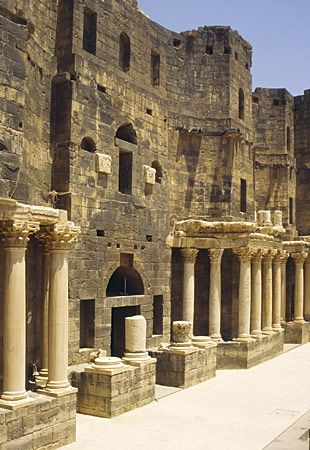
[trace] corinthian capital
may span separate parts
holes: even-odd
[[[243,262],[250,261],[253,255],[253,249],[245,247],[246,248],[235,248],[234,247],[233,252],[238,255],[238,258],[240,262]]]
[[[252,262],[253,261],[255,263],[259,263],[261,262],[264,255],[264,250],[261,248],[257,248],[253,250]]]
[[[33,234],[39,230],[39,223],[30,221],[14,219],[15,220],[0,221],[0,232],[2,235],[2,241],[5,247],[12,247],[21,248],[26,247],[29,240],[29,235]]]
[[[268,262],[272,262],[273,259],[276,254],[276,251],[273,249],[267,249],[266,251],[265,249],[264,256],[264,263]]]
[[[291,255],[294,260],[295,264],[303,264],[308,255],[308,253],[301,251],[302,252],[291,253]]]
[[[183,259],[185,263],[190,263],[194,264],[199,251],[198,249],[192,248],[181,248],[181,253],[183,257]]]
[[[42,227],[40,231],[37,236],[40,240],[42,245],[50,250],[68,250],[70,246],[77,238],[80,233],[80,227],[76,226],[71,222],[64,224],[54,224],[56,225]]]
[[[211,264],[212,263],[220,263],[221,261],[222,255],[224,250],[222,249],[209,249],[209,255]]]

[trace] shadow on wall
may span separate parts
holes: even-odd
[[[185,208],[190,209],[193,196],[193,191],[194,187],[197,168],[201,145],[202,136],[188,133],[179,133],[177,148],[176,161],[178,162],[183,154],[187,167],[188,177],[187,188],[185,198]]]

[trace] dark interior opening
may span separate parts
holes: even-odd
[[[96,13],[85,7],[84,12],[83,35],[83,49],[90,53],[95,54],[96,54],[96,33],[97,15]]]
[[[106,292],[106,297],[117,296],[144,295],[144,288],[142,279],[138,272],[132,267],[124,266],[120,266],[112,275],[109,281]]]
[[[163,174],[162,172],[162,168],[159,162],[157,161],[153,161],[152,164],[152,169],[153,167],[156,171],[155,178],[155,182],[157,183],[161,183],[162,178]]]
[[[160,82],[160,55],[152,51],[151,54],[151,82],[153,86],[159,86]]]
[[[89,300],[81,300],[80,303],[80,348],[94,348],[95,326],[95,299]]]
[[[291,196],[289,199],[289,223],[292,224],[293,224],[293,199]]]
[[[140,314],[140,305],[136,306],[114,307],[112,309],[112,319],[111,342],[111,356],[123,357],[125,350],[125,318]]]
[[[96,145],[93,139],[89,137],[84,137],[82,140],[81,144],[81,148],[84,150],[91,152],[95,152],[96,150]]]
[[[213,46],[206,46],[206,54],[211,55],[213,55]]]
[[[128,71],[130,68],[130,39],[128,35],[124,32],[123,31],[120,35],[120,41],[119,58],[119,62],[120,68],[124,71]]]
[[[163,295],[155,295],[153,298],[153,334],[156,335],[161,335],[163,332]]]
[[[246,180],[242,179],[240,179],[240,211],[242,212],[246,212],[247,200],[246,184]]]
[[[244,118],[244,93],[242,89],[240,87],[239,92],[239,104],[238,113],[238,117],[243,120]]]
[[[131,195],[132,191],[132,153],[130,152],[125,152],[121,150],[119,152],[119,192],[126,194]]]
[[[132,125],[133,124],[124,124],[118,128],[116,135],[116,138],[118,138],[130,143],[137,144],[137,138],[136,133]]]

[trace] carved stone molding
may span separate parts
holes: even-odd
[[[51,226],[42,227],[40,231],[37,235],[44,249],[55,250],[68,250],[70,246],[78,237],[81,231],[80,227],[76,226],[71,222],[64,224],[58,224]]]
[[[239,261],[242,262],[250,261],[253,255],[253,250],[254,249],[245,247],[246,248],[234,248],[233,251],[236,255],[237,254]]]
[[[209,249],[209,253],[210,263],[220,263],[222,258],[223,252],[225,250],[221,249]]]
[[[190,263],[194,264],[199,251],[198,249],[192,248],[181,248],[181,253],[183,257],[183,259],[185,263]]]
[[[39,230],[40,226],[39,222],[35,222],[15,219],[14,220],[0,221],[0,232],[2,236],[2,240],[5,248],[11,247],[20,248],[25,248],[29,239],[29,235],[33,234]]]
[[[269,249],[264,252],[264,261],[262,262],[267,263],[271,263],[276,253],[276,250],[272,249]]]
[[[294,259],[294,263],[297,265],[298,264],[303,264],[308,256],[308,253],[302,251],[302,252],[295,253],[291,253],[292,258]]]

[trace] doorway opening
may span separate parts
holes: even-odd
[[[112,319],[111,342],[111,356],[123,357],[125,350],[125,318],[140,314],[140,305],[135,306],[115,307],[112,308]]]

